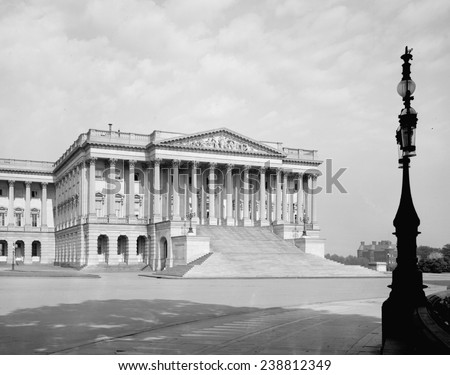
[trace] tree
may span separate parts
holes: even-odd
[[[427,246],[418,246],[417,249],[417,257],[420,259],[427,259],[430,254],[434,252],[440,251],[440,249]]]
[[[445,244],[447,245],[444,245],[442,249],[442,253],[445,259],[450,259],[450,244]]]

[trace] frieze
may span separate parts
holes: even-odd
[[[207,148],[212,149],[233,151],[246,152],[261,152],[247,143],[240,142],[234,139],[229,138],[221,135],[211,136],[206,138],[198,139],[187,140],[180,142],[175,143],[172,145],[185,146],[199,148]]]

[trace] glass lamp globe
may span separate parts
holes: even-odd
[[[407,90],[409,90],[411,95],[413,94],[416,88],[416,85],[414,81],[412,80],[403,80],[401,81],[400,81],[397,87],[397,91],[400,96],[404,98],[406,97]]]

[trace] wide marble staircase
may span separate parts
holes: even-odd
[[[197,226],[197,235],[210,237],[211,251],[210,255],[197,262],[172,271],[168,269],[161,273],[186,278],[227,278],[288,277],[386,277],[386,274],[367,269],[359,266],[347,266],[310,254],[304,253],[291,242],[283,240],[274,234],[269,227],[229,227]]]

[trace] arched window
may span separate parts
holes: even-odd
[[[33,241],[32,244],[32,257],[40,257],[41,255],[41,245],[40,241]]]

